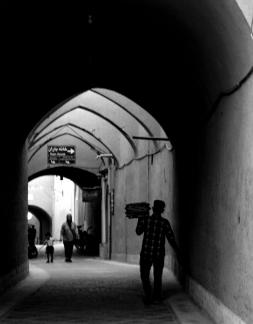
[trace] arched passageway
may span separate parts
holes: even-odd
[[[251,229],[252,199],[252,158],[252,81],[253,49],[251,32],[252,10],[251,1],[216,1],[206,0],[200,3],[193,0],[182,3],[174,1],[122,1],[96,2],[89,3],[80,10],[62,5],[60,16],[58,7],[36,9],[23,4],[16,10],[6,5],[1,23],[3,35],[2,82],[2,93],[3,119],[8,127],[8,137],[5,129],[0,131],[8,149],[8,163],[2,158],[2,181],[5,187],[3,195],[3,227],[20,229],[15,241],[8,237],[1,238],[8,246],[8,251],[2,251],[6,262],[1,268],[1,277],[6,283],[14,271],[22,277],[27,271],[27,254],[20,243],[25,241],[27,206],[27,136],[36,123],[55,106],[68,98],[92,89],[111,89],[126,96],[146,109],[163,128],[174,147],[176,171],[175,175],[178,237],[188,264],[190,281],[193,295],[202,297],[210,305],[215,304],[214,316],[219,319],[225,312],[228,324],[239,318],[246,322],[252,322],[252,312],[253,304],[251,270],[253,265],[250,257],[252,241]],[[121,134],[134,155],[133,139],[127,139],[122,125]],[[77,129],[66,122],[66,128],[72,127],[71,137],[75,138]],[[78,107],[87,114],[91,112],[85,107]]]
[[[41,225],[39,235],[40,238],[38,244],[44,242],[46,238],[46,233],[50,233],[57,243],[61,238],[61,226],[66,220],[66,215],[71,212],[73,220],[77,225],[81,240],[77,245],[79,252],[88,255],[99,255],[99,246],[101,239],[101,200],[99,196],[90,195],[89,197],[85,197],[91,192],[100,192],[100,183],[99,178],[93,174],[81,169],[72,166],[68,167],[63,165],[55,168],[46,168],[29,176],[28,206],[28,210],[38,216]],[[88,243],[84,244],[84,236],[87,237]],[[84,245],[86,250],[80,248]],[[29,164],[27,169],[30,170]]]
[[[100,255],[104,257],[138,262],[138,253],[139,239],[133,237],[133,232],[128,237],[127,230],[129,224],[125,222],[124,208],[126,204],[131,202],[146,201],[152,204],[153,200],[158,198],[166,200],[167,206],[167,214],[173,215],[173,172],[173,148],[165,132],[156,120],[145,110],[133,101],[119,93],[108,89],[100,88],[92,88],[58,105],[42,118],[32,130],[28,137],[28,173],[30,180],[39,175],[57,174],[61,177],[68,176],[79,184],[82,192],[82,200],[85,205],[84,218],[76,217],[77,226],[84,226],[85,230],[100,244]],[[75,201],[80,198],[76,196]],[[170,183],[167,187],[166,182]],[[132,225],[136,222],[132,221]]]
[[[37,206],[32,205],[28,205],[28,211],[32,213],[38,220],[40,225],[39,228],[39,233],[38,239],[40,240],[36,243],[40,243],[43,242],[46,233],[49,232],[51,233],[52,231],[52,220],[51,218],[46,211],[41,208]]]
[[[72,166],[67,168],[63,166],[57,166],[53,168],[47,168],[41,171],[35,173],[29,176],[29,181],[31,181],[36,178],[38,178],[42,176],[53,175],[67,178],[71,180],[76,184],[81,187],[87,186],[88,187],[94,187],[99,185],[100,183],[99,178],[93,174],[84,170],[73,167]]]

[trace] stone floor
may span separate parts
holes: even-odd
[[[133,323],[137,324],[144,323],[203,324],[209,324],[213,323],[203,311],[197,307],[181,289],[170,271],[165,270],[163,276],[163,284],[164,302],[158,305],[145,306],[142,301],[142,289],[139,276],[139,267],[134,265],[74,255],[72,263],[64,263],[62,246],[56,246],[56,254],[54,263],[46,263],[44,251],[40,250],[38,258],[30,261],[30,274],[26,279],[0,297],[0,323],[16,323],[20,324],[41,323],[96,323]]]

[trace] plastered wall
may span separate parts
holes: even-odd
[[[253,15],[253,4],[251,0],[236,0],[236,1],[249,25],[250,26],[252,25]]]
[[[201,155],[200,154],[199,187],[194,221],[190,229],[190,254],[191,276],[195,279],[224,304],[247,323],[253,323],[253,279],[252,275],[253,261],[252,255],[253,237],[253,121],[253,91],[253,81],[251,77],[239,91],[222,101],[219,109],[210,121],[203,135]]]

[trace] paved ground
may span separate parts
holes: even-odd
[[[46,263],[44,252],[40,252],[38,258],[30,262],[30,275],[23,281],[0,298],[0,323],[36,324],[45,323],[96,323],[137,323],[157,323],[188,324],[192,323],[199,324],[208,324],[212,323],[205,313],[197,307],[181,289],[170,272],[165,269],[163,277],[164,303],[157,305],[145,306],[142,302],[142,289],[139,276],[139,266],[116,262],[100,260],[99,258],[88,258],[75,255],[72,263],[64,263],[62,247],[58,245],[54,263]]]

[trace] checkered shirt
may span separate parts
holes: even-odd
[[[174,235],[172,229],[168,220],[160,216],[154,216],[148,217],[140,217],[137,224],[136,231],[137,234],[140,235],[144,233],[141,252],[141,257],[142,257],[148,260],[153,260],[157,259],[164,258],[165,252],[165,236],[170,244],[175,242]]]

